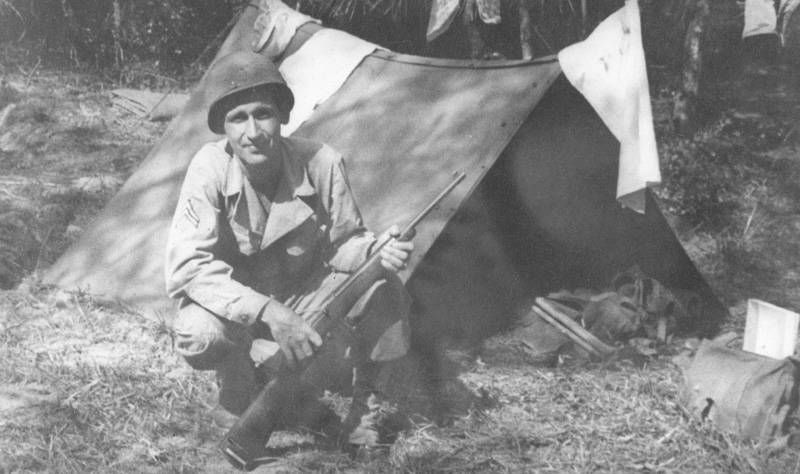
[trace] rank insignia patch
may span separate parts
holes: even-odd
[[[198,227],[200,219],[193,207],[191,199],[187,199],[185,208],[184,209],[184,215],[191,224],[196,228]]]

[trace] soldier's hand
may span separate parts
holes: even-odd
[[[322,343],[321,337],[309,324],[290,308],[275,300],[271,300],[267,305],[261,318],[269,327],[273,337],[284,353],[290,367],[295,367],[297,363],[312,355],[315,347],[319,347]]]
[[[400,231],[397,225],[393,225],[379,238],[379,242],[387,241],[387,244],[382,247],[380,252],[381,262],[382,266],[387,270],[394,272],[398,272],[406,267],[410,255],[414,248],[414,244],[411,240],[403,241],[396,240],[400,235]]]

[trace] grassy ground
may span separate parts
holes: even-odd
[[[230,472],[215,447],[223,432],[210,423],[206,413],[213,403],[213,376],[188,370],[171,349],[171,336],[166,324],[119,306],[105,306],[87,296],[37,286],[35,272],[52,262],[125,179],[161,133],[164,126],[142,121],[110,107],[107,91],[114,83],[97,75],[53,69],[6,51],[2,62],[0,98],[0,171],[0,285],[7,289],[0,294],[0,438],[0,472]],[[519,357],[500,357],[503,344],[489,344],[481,357],[450,357],[459,370],[453,384],[472,393],[477,402],[439,426],[420,416],[391,448],[350,457],[314,446],[308,437],[283,435],[282,459],[258,472],[800,472],[800,453],[792,448],[775,450],[734,439],[690,419],[680,403],[681,373],[671,358],[683,350],[679,340],[652,356],[590,364],[568,363],[556,368],[535,367]],[[796,70],[788,67],[747,64],[735,75],[716,84],[716,108],[707,125],[690,139],[673,134],[664,120],[658,128],[666,184],[659,194],[691,256],[733,312],[726,326],[741,331],[744,299],[755,296],[795,309],[800,308],[800,243],[795,236],[800,229],[800,131],[794,127],[800,115]],[[669,106],[664,93],[657,98],[657,110]]]

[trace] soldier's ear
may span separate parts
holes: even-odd
[[[280,100],[280,97],[277,101],[280,116],[280,120],[283,125],[286,125],[289,121],[291,109],[292,109],[293,103],[291,104],[286,103],[286,100]]]

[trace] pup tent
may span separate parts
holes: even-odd
[[[702,311],[682,324],[688,329],[711,331],[726,313],[681,246],[649,193],[644,215],[621,207],[615,198],[620,145],[582,96],[563,78],[555,56],[531,61],[479,61],[432,59],[388,52],[337,30],[326,29],[292,11],[265,12],[272,1],[246,7],[216,57],[245,48],[257,48],[280,64],[299,101],[291,116],[290,133],[328,143],[343,153],[352,187],[368,227],[378,233],[391,224],[407,222],[451,180],[454,173],[464,171],[467,178],[417,227],[416,249],[409,266],[401,275],[414,299],[412,326],[418,340],[437,336],[474,341],[508,323],[509,317],[535,297],[560,288],[606,288],[614,276],[634,265],[668,287],[693,291],[700,296]],[[75,244],[45,273],[44,281],[68,289],[77,289],[170,316],[173,308],[164,291],[162,262],[167,233],[183,176],[194,153],[203,143],[220,138],[207,129],[208,84],[202,79],[181,113],[173,120],[163,138]]]

